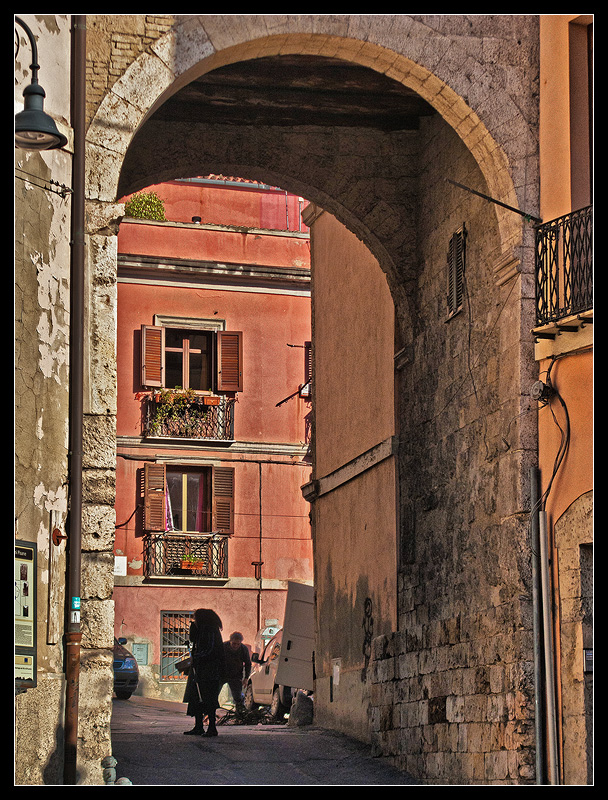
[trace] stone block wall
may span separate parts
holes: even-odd
[[[376,747],[413,773],[434,782],[509,783],[530,781],[530,659],[526,521],[526,466],[534,445],[534,433],[525,416],[526,350],[527,314],[531,311],[529,229],[516,217],[445,183],[448,177],[534,210],[536,153],[537,18],[523,15],[235,16],[212,15],[175,21],[184,31],[198,24],[186,65],[172,64],[147,50],[144,69],[157,93],[165,89],[170,69],[178,75],[211,52],[242,46],[243,57],[276,52],[292,33],[300,51],[336,54],[338,40],[358,62],[377,67],[416,88],[441,114],[415,135],[397,133],[379,136],[369,132],[233,130],[202,126],[196,154],[160,124],[146,125],[125,157],[138,116],[158,97],[144,98],[138,74],[122,79],[117,76],[174,22],[172,16],[88,16],[90,115],[103,106],[89,139],[89,197],[89,232],[95,262],[110,256],[117,215],[116,186],[130,190],[181,168],[222,171],[238,160],[256,177],[311,197],[363,239],[386,271],[395,304],[400,354],[397,372],[400,496],[397,633],[379,639],[369,673],[373,698],[370,717]],[[455,320],[445,321],[445,253],[450,232],[464,221],[469,232],[467,281],[470,303]],[[113,407],[91,386],[92,437],[111,429]],[[112,314],[111,274],[104,293],[97,265],[90,271],[100,309]],[[88,508],[100,521],[93,542],[107,540],[111,524],[95,498]],[[111,467],[99,453],[86,466],[111,485]],[[104,385],[107,361],[94,355]],[[167,144],[160,153],[154,143],[160,139]],[[102,338],[110,344],[111,325]]]
[[[98,15],[87,15],[87,121],[90,121],[104,96],[127,69],[145,49],[169,30],[175,22],[175,17],[171,15],[137,14]]]
[[[525,330],[526,306],[520,295],[522,275],[517,273],[505,281],[495,268],[498,243],[494,205],[445,182],[447,177],[484,193],[487,189],[467,150],[439,119],[427,122],[420,138],[419,209],[417,220],[419,271],[410,327],[401,331],[404,345],[396,374],[400,447],[400,553],[398,595],[399,627],[393,635],[376,639],[369,679],[371,683],[370,724],[374,749],[410,773],[436,784],[520,784],[534,781],[534,706],[530,588],[530,555],[527,526],[528,488],[524,479],[535,452],[533,405],[524,392],[534,379],[522,365],[522,352],[531,344]],[[464,223],[467,231],[464,304],[461,312],[448,321],[446,298],[446,255],[450,234]],[[518,269],[530,268],[524,258]]]

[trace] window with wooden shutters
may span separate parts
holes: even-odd
[[[144,530],[158,532],[210,533],[215,532],[231,535],[234,531],[234,493],[235,481],[233,468],[184,466],[155,463],[146,463],[144,470]]]
[[[217,333],[218,351],[218,367],[217,390],[229,392],[243,392],[242,369],[242,332],[223,331]]]
[[[165,531],[167,526],[166,501],[166,469],[164,464],[147,462],[144,466],[144,529],[148,531]]]
[[[193,389],[197,391],[228,392],[241,392],[243,388],[243,336],[241,331],[222,331],[154,325],[143,325],[141,329],[141,378],[143,388],[170,388]]]
[[[447,258],[447,302],[448,318],[450,318],[462,310],[464,297],[465,262],[466,252],[466,230],[464,224],[461,228],[454,232],[450,240]]]
[[[234,532],[234,469],[230,468],[216,467],[213,472],[213,524],[214,530],[219,531],[225,534],[230,534]]]

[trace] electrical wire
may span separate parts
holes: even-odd
[[[559,357],[554,357],[547,371],[546,382],[551,392],[551,396],[556,398],[561,405],[565,419],[565,431],[560,424],[555,413],[554,407],[551,403],[551,398],[545,403],[549,408],[554,422],[561,434],[560,443],[554,462],[553,469],[545,492],[541,495],[539,508],[545,508],[547,500],[560,467],[569,449],[571,434],[570,420],[567,406],[563,398],[551,381],[551,372]]]

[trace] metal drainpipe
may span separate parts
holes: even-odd
[[[263,548],[263,525],[262,502],[262,464],[261,461],[258,465],[259,479],[259,579],[257,608],[258,620],[258,630],[262,629],[262,601],[263,579],[262,572],[263,562],[262,558]]]
[[[541,569],[541,581],[543,600],[544,653],[545,663],[545,686],[547,729],[547,745],[549,782],[553,785],[559,785],[559,772],[557,731],[556,720],[556,702],[555,679],[552,600],[551,580],[550,576],[547,515],[545,511],[540,511],[539,518]]]
[[[540,582],[540,552],[539,529],[539,475],[537,467],[532,467],[530,472],[531,488],[531,518],[530,522],[531,538],[533,620],[534,652],[535,721],[536,741],[536,783],[542,786],[545,782],[546,766],[544,726],[543,652],[542,605]]]
[[[82,486],[83,448],[83,368],[84,316],[84,167],[86,37],[86,15],[72,15],[72,87],[71,108],[74,145],[72,187],[71,251],[70,346],[70,500],[68,574],[68,617],[65,636],[66,652],[66,693],[64,747],[64,784],[77,784],[77,751],[81,629],[80,625]]]

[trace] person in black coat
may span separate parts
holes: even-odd
[[[188,704],[187,715],[195,717],[195,725],[192,730],[183,732],[187,735],[217,736],[216,719],[216,711],[219,706],[219,692],[225,680],[225,659],[221,632],[222,624],[218,615],[212,609],[197,609],[194,615],[194,620],[191,624],[189,638],[192,645],[192,665],[189,671],[183,702]],[[208,719],[208,727],[205,733],[203,725],[205,715]]]

